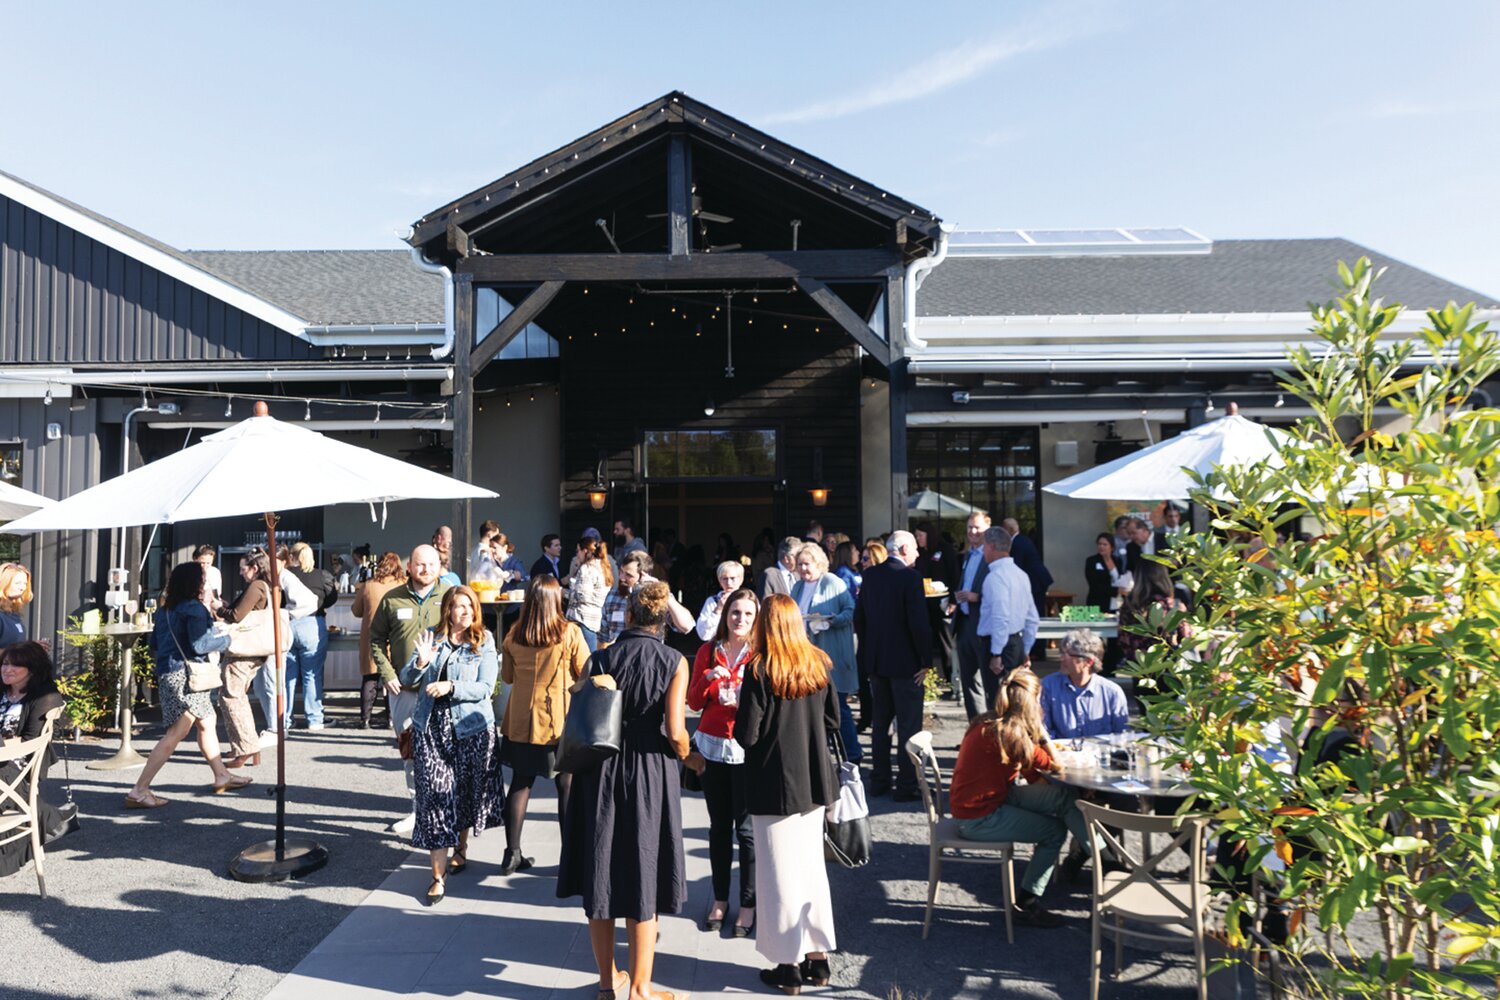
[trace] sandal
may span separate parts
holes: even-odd
[[[210,786],[213,794],[221,794],[227,791],[236,790],[252,783],[254,779],[248,776],[231,776],[227,781]]]
[[[460,874],[466,869],[467,865],[466,847],[462,847],[455,850],[449,862],[447,872],[451,875]]]
[[[612,989],[598,989],[597,1000],[616,1000],[617,995],[623,991],[628,996],[630,985],[628,973],[623,970],[618,970],[615,978]]]
[[[425,897],[425,905],[432,906],[441,901],[445,895],[445,881],[441,878],[434,878]]]
[[[159,808],[169,804],[170,800],[158,796],[148,791],[145,796],[139,798],[127,793],[123,800],[123,808],[128,809],[145,810]]]

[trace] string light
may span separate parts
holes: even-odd
[[[310,421],[311,417],[311,401],[309,400],[306,404],[305,412],[304,417],[304,421]]]
[[[227,418],[232,417],[232,407],[233,397],[229,396],[226,402],[226,409],[224,415]]]
[[[376,406],[376,410],[373,423],[379,423],[381,418],[381,404],[377,402]]]
[[[1276,401],[1274,404],[1274,408],[1282,408],[1284,405],[1284,399],[1283,394],[1279,393],[1278,394]]]

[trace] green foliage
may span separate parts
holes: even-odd
[[[68,627],[59,634],[65,646],[76,651],[76,658],[69,662],[60,662],[59,689],[66,701],[65,712],[71,724],[85,731],[94,731],[105,727],[113,718],[118,698],[120,679],[120,657],[117,644],[107,636],[82,632],[82,618],[70,617]],[[132,663],[137,689],[152,679],[153,664],[148,645],[143,639],[132,650]]]
[[[1495,749],[1500,725],[1500,457],[1500,413],[1474,391],[1500,368],[1500,343],[1468,306],[1431,311],[1419,344],[1381,342],[1400,310],[1373,297],[1376,272],[1363,260],[1339,269],[1344,294],[1312,312],[1323,350],[1295,349],[1279,381],[1311,409],[1280,450],[1283,465],[1213,472],[1195,498],[1211,512],[1213,532],[1190,536],[1171,550],[1178,574],[1198,596],[1190,637],[1175,649],[1163,644],[1144,655],[1138,669],[1181,697],[1159,700],[1147,710],[1152,730],[1177,739],[1197,794],[1184,808],[1217,813],[1225,832],[1245,843],[1255,864],[1275,853],[1286,871],[1268,875],[1275,892],[1307,910],[1341,945],[1310,966],[1298,955],[1308,991],[1343,996],[1427,997],[1480,994],[1457,970],[1492,976],[1500,908],[1500,761]],[[1359,751],[1319,765],[1317,751],[1337,730],[1351,733]],[[1277,723],[1294,765],[1277,767],[1256,752]],[[1380,924],[1375,953],[1351,940],[1350,922],[1368,913]],[[1297,542],[1291,529],[1305,516],[1318,524],[1311,541]],[[1467,951],[1444,950],[1444,924]],[[1302,947],[1321,948],[1315,934]]]

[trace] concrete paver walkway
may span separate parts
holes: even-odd
[[[504,878],[498,872],[504,846],[504,830],[492,829],[472,843],[467,871],[449,878],[446,897],[433,908],[421,902],[431,879],[425,852],[415,853],[360,905],[269,994],[270,1000],[337,1000],[396,996],[459,997],[503,997],[519,1000],[592,997],[599,984],[580,901],[554,896],[560,840],[550,782],[536,783],[524,833],[525,853],[536,858],[536,868]],[[734,939],[727,923],[722,933],[703,932],[698,924],[710,903],[706,810],[701,795],[682,796],[689,897],[683,915],[662,917],[654,978],[655,988],[698,998],[767,996],[757,972],[767,965],[750,939]],[[627,962],[623,921],[619,922],[617,962]]]

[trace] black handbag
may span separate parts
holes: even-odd
[[[623,694],[616,689],[597,687],[590,679],[585,681],[582,690],[574,694],[567,712],[558,746],[556,768],[560,772],[572,774],[587,770],[621,751],[623,740]]]
[[[869,814],[858,766],[847,760],[840,733],[834,731],[830,736],[836,764],[835,770],[839,780],[839,797],[828,809],[825,827],[825,855],[848,869],[860,867],[871,861],[872,839],[869,821]]]
[[[681,789],[688,792],[701,793],[703,789],[700,774],[684,761],[681,765]]]

